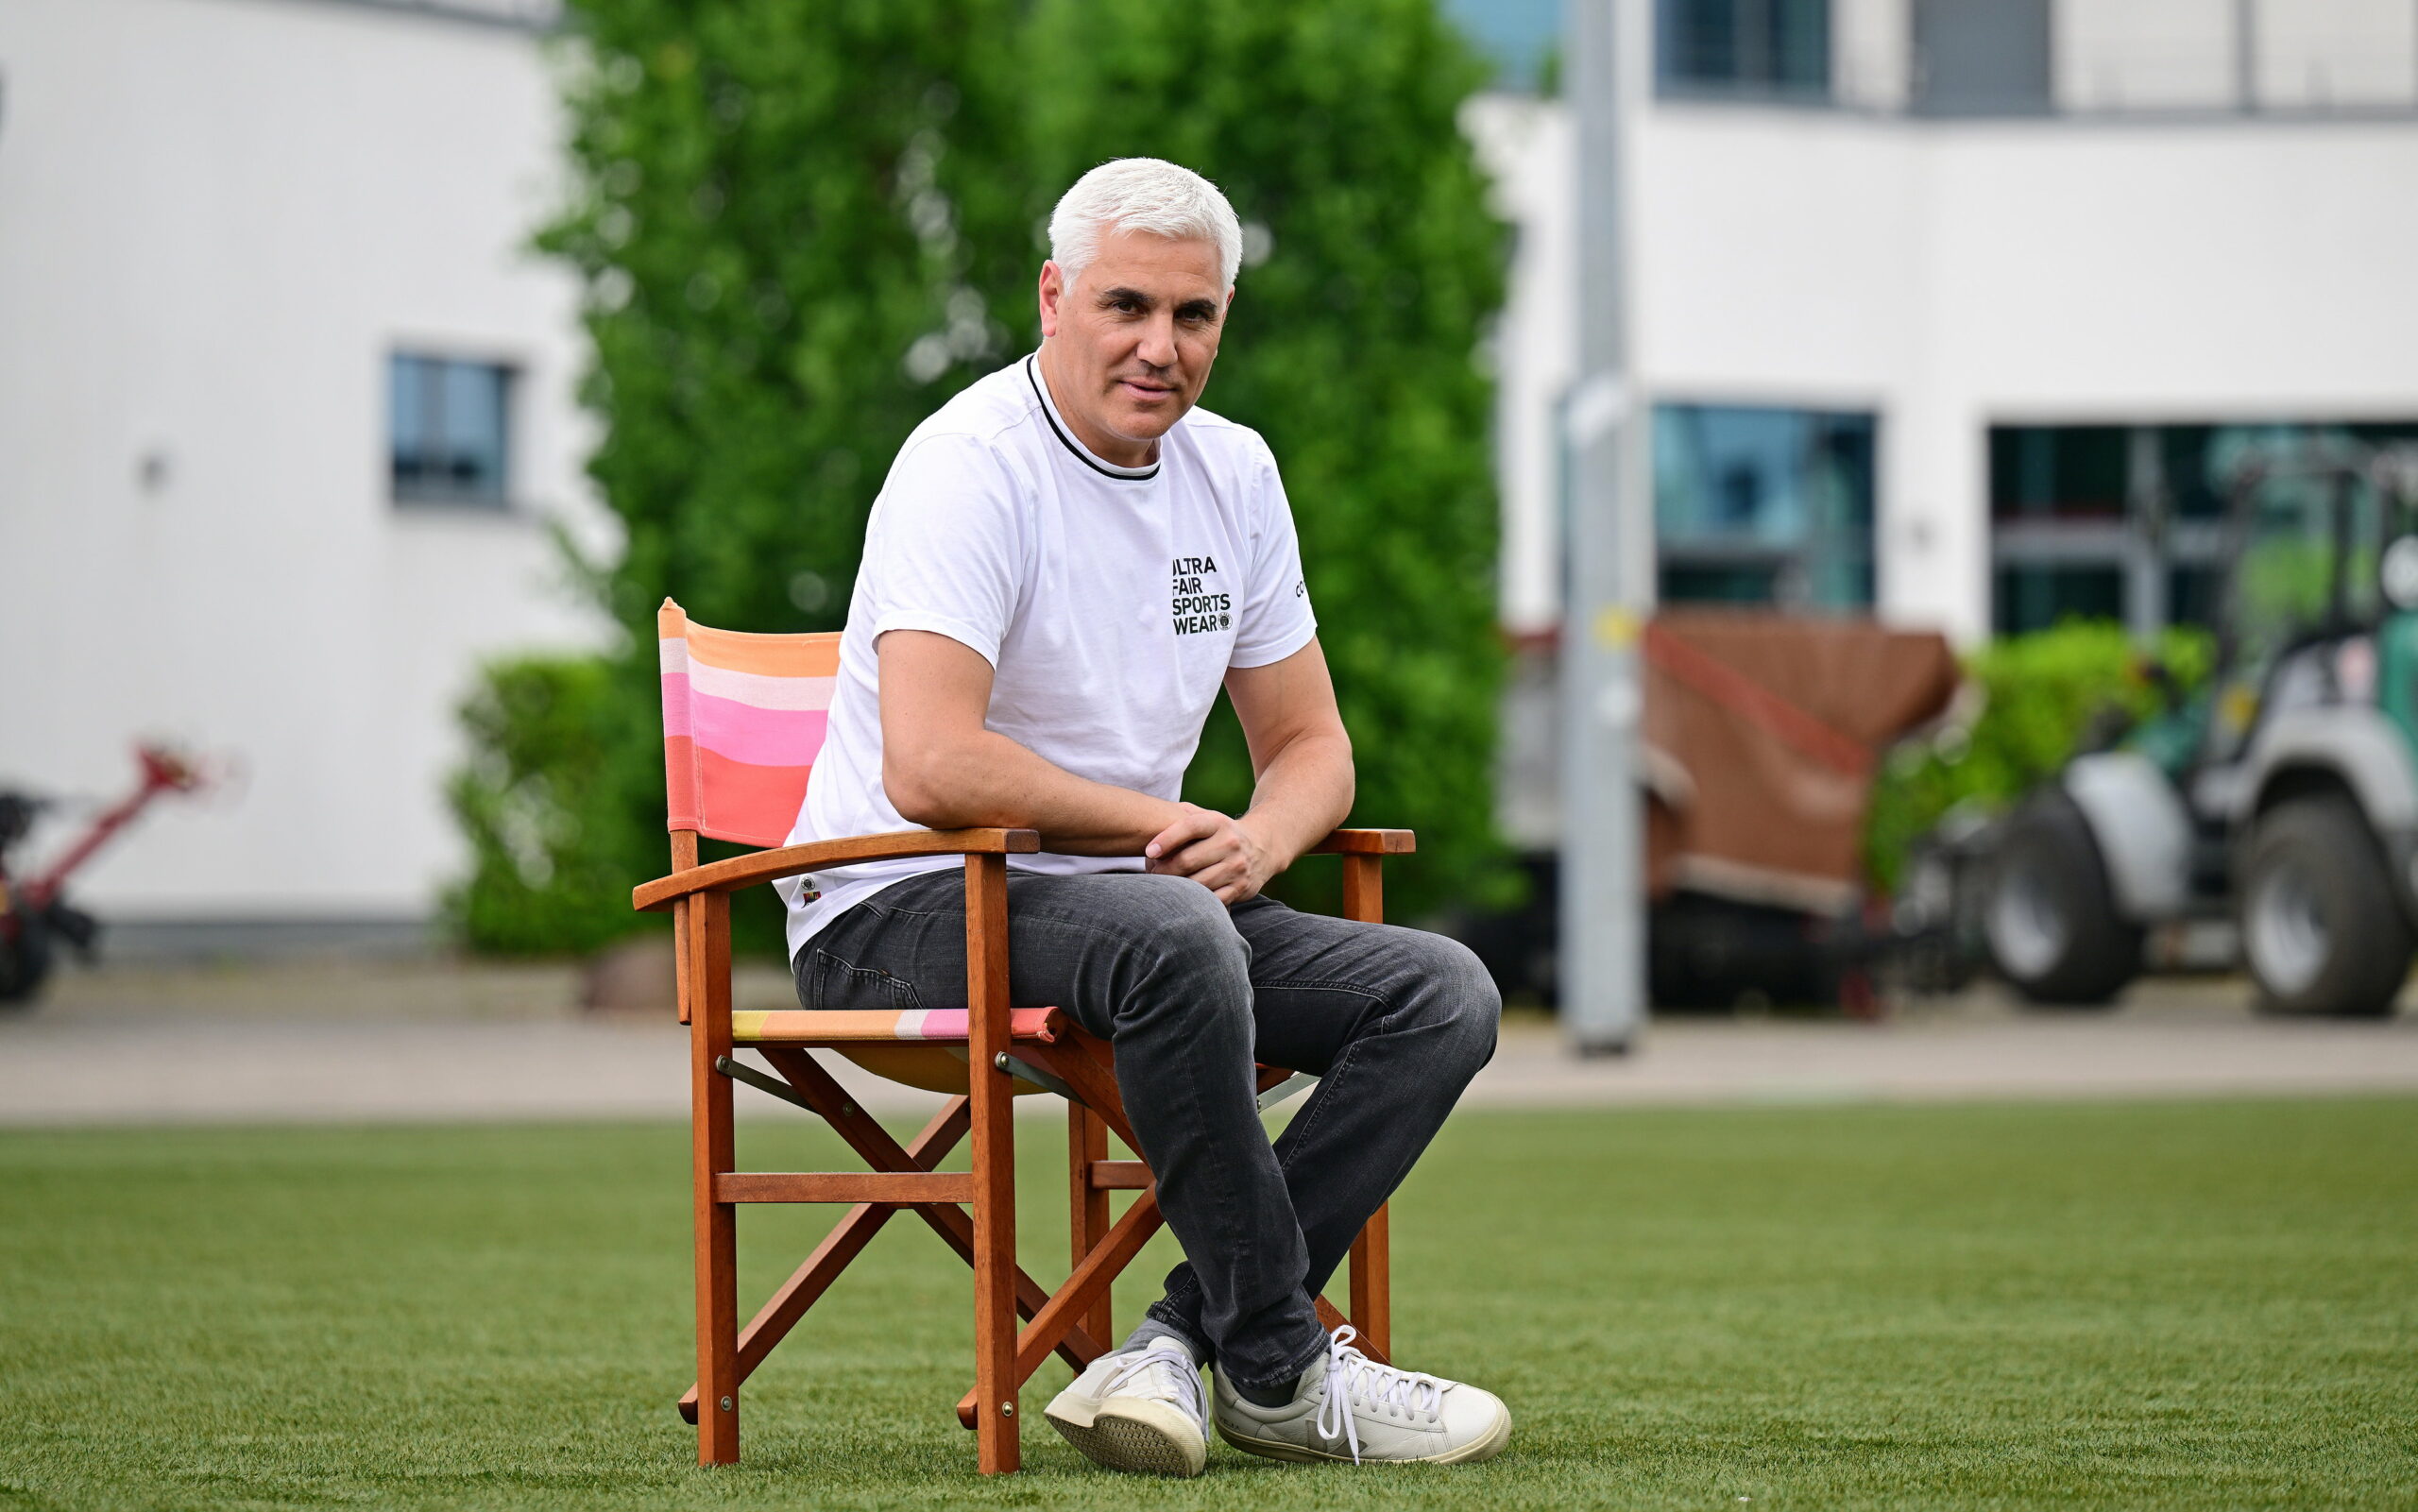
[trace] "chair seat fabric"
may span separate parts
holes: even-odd
[[[730,1015],[735,1043],[812,1045],[835,1045],[864,1043],[965,1044],[970,1034],[969,1014],[965,1010],[934,1009],[900,1011],[735,1011]],[[1060,1034],[1061,1019],[1056,1008],[1017,1008],[1011,1011],[1011,1039],[1054,1043]]]
[[[969,1015],[965,1010],[858,1011],[733,1011],[733,1044],[830,1047],[869,1073],[910,1086],[954,1096],[966,1096]],[[1047,1007],[1011,1010],[1011,1040],[1047,1045],[1059,1039],[1064,1021],[1057,1010]],[[1045,1090],[1020,1079],[1012,1085],[1015,1096],[1030,1095]]]

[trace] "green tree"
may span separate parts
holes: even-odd
[[[1000,175],[999,144],[1013,135],[1013,101],[986,84],[985,62],[1012,41],[1013,8],[1001,0],[579,0],[578,60],[569,71],[578,201],[540,240],[584,274],[596,364],[584,399],[604,425],[590,469],[628,537],[622,556],[601,575],[614,617],[646,641],[659,597],[673,591],[701,621],[769,632],[839,627],[870,501],[897,445],[954,388],[1006,356],[1017,335],[988,313],[1017,251],[1030,244],[1021,194]]]
[[[1287,476],[1326,645],[1360,757],[1360,822],[1419,827],[1425,858],[1396,885],[1405,908],[1481,883],[1489,874],[1492,709],[1499,666],[1491,618],[1492,502],[1486,451],[1488,385],[1474,365],[1482,326],[1499,301],[1501,240],[1454,111],[1485,72],[1424,0],[1215,0],[1176,12],[1121,0],[577,0],[564,61],[574,195],[539,245],[578,270],[595,359],[582,391],[604,436],[589,468],[625,539],[612,560],[579,564],[625,638],[604,669],[525,659],[499,666],[464,710],[475,755],[451,790],[476,862],[453,907],[473,943],[502,949],[580,948],[630,919],[625,888],[664,864],[652,616],[668,593],[704,622],[758,631],[833,629],[843,623],[867,508],[905,434],[959,387],[1037,340],[1032,290],[1047,208],[1080,172],[1105,157],[1148,152],[1193,164],[1222,183],[1252,228],[1254,252],[1210,399],[1268,435]],[[1221,713],[1186,786],[1197,800],[1238,807],[1251,780],[1238,732]],[[758,889],[741,926],[758,943],[772,939],[772,900]],[[1303,868],[1303,886],[1332,885],[1322,866]]]
[[[538,242],[581,275],[594,361],[581,392],[603,434],[588,468],[624,536],[618,556],[581,567],[624,639],[602,679],[570,663],[512,661],[498,667],[465,708],[475,756],[451,790],[476,865],[452,905],[472,943],[498,949],[579,948],[595,943],[594,916],[612,933],[635,927],[625,890],[666,864],[653,615],[668,594],[704,622],[766,632],[837,629],[843,621],[866,511],[891,456],[918,420],[1024,339],[989,311],[1031,244],[1021,177],[1005,171],[1018,126],[1014,98],[995,86],[1015,39],[1016,10],[1007,0],[578,0],[561,64],[570,122],[571,201]],[[760,890],[741,900],[742,934],[758,944],[774,939],[774,900]],[[596,744],[525,738],[529,729],[557,732],[573,707]]]
[[[1356,823],[1418,829],[1422,857],[1388,878],[1397,913],[1507,887],[1490,829],[1494,706],[1504,664],[1493,614],[1497,509],[1489,453],[1490,384],[1476,364],[1486,323],[1501,304],[1504,242],[1456,110],[1489,72],[1430,0],[1197,0],[1178,8],[1137,0],[1039,0],[1027,39],[1035,172],[1047,195],[1107,158],[1148,154],[1184,163],[1218,183],[1250,229],[1247,261],[1206,403],[1265,434],[1281,467],[1301,536],[1306,572],[1358,767]],[[1186,783],[1194,801],[1235,811],[1249,799],[1250,771],[1238,726],[1221,710]],[[1336,884],[1329,866],[1312,861],[1283,881],[1278,891],[1320,901]]]

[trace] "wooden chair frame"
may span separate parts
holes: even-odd
[[[741,1385],[896,1212],[911,1209],[974,1268],[976,1341],[975,1385],[958,1404],[959,1421],[977,1432],[979,1470],[988,1475],[1020,1468],[1019,1387],[1053,1351],[1079,1369],[1115,1344],[1110,1287],[1163,1221],[1146,1163],[1106,1158],[1111,1130],[1138,1151],[1126,1121],[1108,1045],[1052,1013],[1010,1010],[1006,857],[1039,849],[1032,830],[914,831],[786,846],[700,865],[694,829],[672,832],[672,874],[634,890],[635,908],[673,913],[680,1017],[690,1027],[698,1378],[679,1408],[698,1428],[701,1465],[738,1461]],[[860,1107],[808,1050],[868,1038],[817,1032],[857,1015],[776,1014],[784,1028],[748,1040],[784,1079],[776,1084],[733,1061],[729,893],[742,887],[862,860],[962,855],[966,887],[968,1095],[954,1097],[904,1147]],[[1016,1265],[1012,1067],[1067,1095],[1072,1271],[1055,1292],[1047,1292]],[[733,1080],[747,1079],[822,1116],[871,1167],[860,1173],[739,1172],[734,1168]],[[848,1211],[742,1331],[736,1317],[736,1215],[740,1204],[775,1201],[851,1203]],[[1388,1215],[1381,1207],[1351,1248],[1350,1315],[1364,1352],[1383,1361],[1390,1347]],[[1410,831],[1345,829],[1313,850],[1342,857],[1345,917],[1382,922],[1381,858],[1415,848]],[[933,1167],[970,1133],[972,1170],[944,1173]],[[1138,1194],[1122,1217],[1110,1221],[1111,1192]],[[1330,1329],[1346,1320],[1322,1296],[1318,1310]],[[1261,1068],[1263,1092],[1288,1078],[1283,1068]]]

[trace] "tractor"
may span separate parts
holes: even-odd
[[[2263,1009],[2278,1012],[2345,1016],[2390,1015],[2418,943],[2418,451],[2344,449],[2244,462],[2229,478],[2214,667],[2206,682],[2187,695],[2154,663],[2146,670],[2168,692],[2160,711],[2127,729],[2112,729],[1992,827],[1974,868],[1976,920],[1992,966],[2024,996],[2038,1004],[2084,1008],[2109,1003],[2142,968],[2147,931],[2173,922],[2230,918]]]

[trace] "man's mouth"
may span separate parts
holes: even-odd
[[[1118,380],[1120,386],[1139,397],[1149,398],[1162,397],[1175,392],[1173,386],[1140,379],[1128,378]]]

